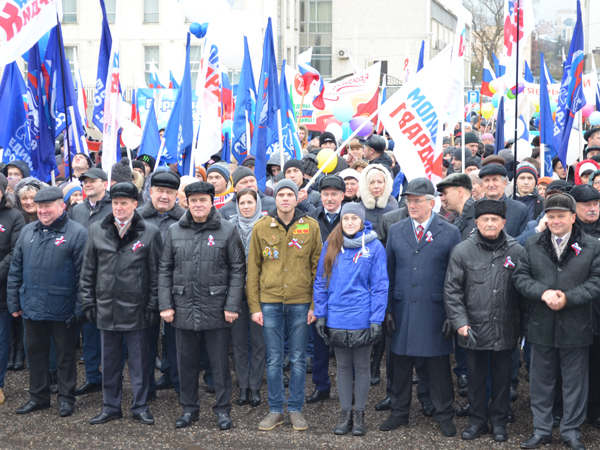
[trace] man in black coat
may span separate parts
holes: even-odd
[[[129,369],[133,394],[131,409],[134,418],[144,424],[155,424],[147,404],[149,378],[148,327],[158,322],[158,264],[162,248],[162,242],[158,228],[144,221],[136,211],[138,194],[138,188],[130,182],[116,183],[110,190],[113,212],[92,226],[85,251],[80,283],[80,293],[82,301],[82,309],[90,322],[95,323],[101,333],[103,380],[103,404],[102,413],[90,420],[90,424],[102,424],[122,417],[121,405],[123,341],[127,343]]]
[[[112,213],[112,206],[110,197],[106,191],[108,183],[107,174],[100,168],[91,168],[80,177],[83,190],[86,196],[85,200],[68,211],[69,218],[81,224],[89,231],[92,224],[101,221],[108,215]],[[102,390],[102,375],[100,371],[101,357],[101,343],[100,332],[94,323],[87,322],[82,325],[83,341],[83,358],[85,363],[86,381],[76,389],[75,394],[77,396]]]
[[[576,202],[569,194],[555,194],[546,199],[545,209],[549,227],[543,232],[528,239],[513,276],[516,287],[529,303],[529,318],[526,337],[531,344],[531,404],[534,432],[532,437],[521,444],[521,448],[534,448],[552,441],[552,410],[557,373],[562,374],[563,415],[560,425],[561,436],[568,447],[579,450],[585,448],[580,439],[581,425],[585,419],[589,382],[588,374],[589,360],[589,347],[593,342],[592,319],[592,302],[600,297],[600,242],[586,235],[576,221]]]
[[[364,159],[368,160],[370,164],[381,164],[388,170],[393,178],[395,177],[392,170],[393,160],[385,153],[386,147],[386,140],[381,136],[375,134],[372,135],[366,140],[364,148]]]
[[[476,231],[454,248],[447,271],[444,289],[444,299],[449,321],[458,334],[458,345],[465,349],[469,377],[468,394],[470,407],[469,416],[469,426],[460,436],[466,440],[474,439],[488,432],[488,419],[492,426],[492,433],[494,441],[503,442],[508,439],[506,430],[510,401],[511,356],[520,335],[518,294],[513,286],[512,275],[522,249],[515,239],[506,235],[503,229],[506,219],[506,203],[497,200],[483,199],[475,203]],[[488,357],[492,375],[492,402],[488,410],[486,394],[486,381],[488,373]]]
[[[215,191],[211,183],[197,182],[186,186],[185,191],[189,209],[176,225],[169,229],[159,267],[159,305],[162,318],[167,322],[172,323],[176,330],[177,354],[180,382],[180,402],[183,408],[183,414],[175,423],[176,428],[184,428],[199,420],[198,378],[199,374],[200,332],[204,334],[207,349],[214,376],[216,395],[216,404],[212,409],[217,415],[219,429],[230,429],[232,425],[230,414],[231,379],[229,367],[229,326],[240,314],[246,275],[244,248],[235,225],[222,219],[213,202]]]

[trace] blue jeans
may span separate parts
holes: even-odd
[[[289,387],[288,412],[302,412],[305,396],[306,368],[306,351],[309,329],[307,318],[310,304],[303,304],[285,305],[281,303],[261,303],[264,324],[263,331],[265,341],[268,391],[268,400],[271,413],[284,413],[285,391],[283,383],[284,327],[286,323],[289,331],[289,352],[291,367]]]
[[[101,358],[101,335],[95,324],[86,321],[82,326],[83,334],[83,355],[85,364],[86,378],[86,382],[94,384],[102,384],[102,373],[100,372]]]
[[[4,388],[4,382],[7,369],[8,357],[9,342],[10,332],[12,320],[12,315],[7,312],[3,313],[0,313],[0,388]]]

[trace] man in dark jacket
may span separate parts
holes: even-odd
[[[560,425],[561,435],[566,445],[573,449],[585,449],[580,439],[581,427],[586,415],[586,407],[589,384],[588,372],[589,362],[589,347],[593,342],[592,319],[592,302],[600,297],[600,242],[586,235],[576,221],[576,202],[569,194],[554,194],[546,200],[545,209],[549,227],[540,234],[528,239],[513,276],[516,287],[529,303],[529,315],[527,338],[531,345],[531,404],[534,432],[532,437],[521,444],[521,448],[534,448],[552,441],[552,410],[557,373],[562,374],[563,416]]]
[[[458,344],[465,349],[469,377],[468,396],[470,406],[469,417],[469,426],[460,436],[466,440],[474,439],[488,432],[488,419],[491,423],[493,439],[499,442],[507,441],[506,427],[510,401],[511,356],[520,335],[518,292],[513,288],[512,273],[523,249],[514,238],[507,236],[503,229],[506,219],[506,204],[502,201],[483,199],[475,203],[475,217],[477,230],[453,250],[448,268],[444,289],[444,299],[449,321],[458,334]],[[488,357],[491,368],[492,380],[491,396],[492,402],[488,410],[486,394],[486,382],[488,371]]]
[[[200,333],[203,332],[215,382],[216,404],[213,408],[218,417],[219,428],[223,430],[230,429],[232,425],[229,401],[232,387],[229,366],[229,326],[240,314],[245,282],[245,252],[235,225],[223,220],[213,204],[215,188],[207,182],[197,182],[186,186],[185,191],[189,209],[176,225],[169,229],[159,267],[159,305],[162,318],[176,328],[177,355],[180,383],[180,402],[183,408],[183,414],[175,423],[176,428],[184,428],[199,420],[198,376],[199,372]]]
[[[232,174],[232,178],[235,194],[230,202],[224,205],[219,211],[223,218],[227,221],[237,214],[236,206],[237,202],[237,193],[244,189],[248,188],[257,192],[261,199],[261,202],[263,215],[267,215],[269,211],[275,208],[275,202],[273,198],[265,195],[263,192],[258,189],[256,177],[254,173],[250,168],[242,166],[237,168]]]
[[[103,379],[103,404],[102,413],[90,420],[90,424],[102,424],[122,417],[121,402],[122,386],[122,363],[123,341],[127,343],[129,369],[133,394],[131,409],[134,418],[144,424],[154,424],[154,420],[148,409],[147,400],[149,381],[148,327],[158,322],[158,264],[162,248],[162,242],[158,228],[144,221],[136,211],[138,194],[138,188],[130,182],[116,183],[110,190],[113,213],[108,215],[100,222],[93,224],[85,250],[80,283],[82,309],[90,322],[95,323],[101,332]]]
[[[144,221],[158,227],[162,243],[165,240],[169,227],[178,221],[186,211],[180,206],[176,202],[180,181],[179,175],[171,171],[164,171],[153,174],[150,183],[150,202],[145,203],[143,207],[139,207],[137,211]],[[148,373],[149,378],[148,399],[156,397],[156,389],[165,389],[172,386],[179,392],[179,380],[176,359],[175,331],[171,325],[164,322],[163,359],[161,365],[161,370],[164,374],[157,384],[154,375],[160,330],[160,321],[158,321],[148,328],[148,343],[150,351],[148,357],[150,367]]]
[[[394,368],[393,385],[391,390],[392,412],[388,419],[381,424],[380,429],[385,432],[408,424],[413,370],[416,356],[425,359],[430,379],[435,381],[430,384],[431,400],[435,409],[434,416],[444,436],[452,436],[457,432],[452,420],[454,415],[454,390],[451,373],[449,356],[452,351],[452,341],[444,339],[442,328],[446,315],[443,303],[443,287],[447,266],[452,249],[461,241],[458,229],[440,218],[433,212],[435,191],[431,181],[425,178],[418,178],[411,181],[402,195],[407,197],[408,210],[410,217],[392,226],[387,239],[388,271],[390,282],[389,299],[384,329],[387,335],[392,338],[391,349]]]
[[[536,169],[531,163],[523,162],[517,166],[516,177],[517,193],[512,197],[517,201],[523,204],[527,207],[528,215],[528,221],[536,220],[543,211],[544,207],[544,198],[540,196],[536,188],[538,181],[538,174]]]
[[[8,312],[7,299],[7,280],[13,251],[20,233],[25,224],[23,216],[17,209],[13,207],[12,201],[6,195],[6,190],[8,182],[5,176],[0,173],[0,282],[0,404],[4,402],[4,395],[2,391],[6,372],[9,353],[9,338],[12,319],[12,315]]]
[[[92,168],[79,178],[86,197],[83,202],[77,205],[69,211],[69,217],[84,226],[88,231],[93,223],[101,221],[113,211],[110,197],[106,191],[108,183],[107,175],[102,169]],[[94,323],[87,322],[82,325],[83,339],[83,358],[85,363],[86,381],[76,389],[75,394],[77,396],[102,390],[102,375],[100,371],[101,357],[101,340],[99,331]]]
[[[364,159],[368,160],[370,164],[381,164],[389,171],[392,177],[394,177],[392,169],[393,162],[391,158],[385,153],[386,147],[385,139],[381,136],[375,134],[372,135],[366,140],[364,148]]]
[[[457,214],[453,224],[458,227],[463,241],[476,229],[475,218],[475,202],[471,195],[472,185],[471,179],[468,175],[460,173],[455,173],[447,177],[438,183],[436,188],[441,194],[442,205],[446,210]]]
[[[35,196],[39,221],[24,226],[14,250],[7,283],[8,308],[14,317],[23,316],[27,338],[26,345],[30,371],[29,391],[30,397],[29,402],[15,411],[19,415],[50,407],[49,358],[50,338],[55,343],[58,360],[57,366],[59,415],[63,417],[72,415],[75,401],[76,371],[75,338],[77,316],[81,316],[81,305],[77,294],[84,248],[88,233],[84,227],[67,218],[62,190],[56,187],[44,187]]]

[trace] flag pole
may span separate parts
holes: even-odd
[[[540,162],[541,160],[540,169],[540,177],[544,177],[545,175],[545,144],[544,144],[540,142]]]
[[[62,32],[58,18],[58,14],[57,16],[58,38],[59,48],[59,52],[61,63],[61,71],[62,85],[63,97],[66,105],[67,101],[65,81],[64,70],[64,60],[63,55],[64,47],[62,39]],[[68,108],[65,108],[65,119],[66,125],[65,129],[68,152],[69,177],[69,181],[72,181],[72,163],[71,158],[69,133]],[[67,69],[70,70],[70,67]]]
[[[303,88],[303,93],[301,102],[300,113],[298,114],[297,123],[297,127],[299,130],[300,125],[300,121],[302,116],[304,99],[305,99],[306,91],[307,87],[303,84],[304,90]],[[310,90],[310,87],[309,88]]]
[[[518,102],[519,62],[519,40],[521,26],[520,25],[520,16],[521,6],[519,3],[517,7],[516,36],[516,59],[515,82],[515,99],[514,138],[513,165],[514,163],[513,172],[513,198],[517,193],[516,181],[517,159],[518,119]]]

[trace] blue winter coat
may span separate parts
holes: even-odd
[[[364,256],[359,257],[354,263],[354,256],[361,251],[363,247],[355,248],[346,248],[338,255],[337,262],[334,266],[329,284],[324,276],[324,261],[329,242],[326,242],[321,253],[314,285],[313,299],[315,306],[314,313],[317,318],[326,317],[328,328],[351,330],[368,329],[371,323],[381,324],[384,319],[389,285],[386,263],[385,249],[378,239],[365,244],[368,253]],[[364,230],[356,234],[356,238],[360,238],[365,233],[372,231],[372,224],[366,220]]]
[[[387,240],[387,264],[390,287],[389,292],[388,311],[393,313],[396,327],[391,345],[391,349],[395,354],[420,357],[431,357],[451,354],[453,347],[452,339],[446,340],[442,333],[442,327],[446,317],[443,296],[446,272],[451,253],[454,247],[461,242],[461,235],[458,228],[434,215],[421,241],[417,243],[411,217],[407,218],[390,227]],[[430,243],[427,238],[427,232],[431,232]]]
[[[75,314],[82,315],[80,301],[78,296],[79,280],[88,231],[82,225],[66,217],[64,219],[45,231],[39,221],[28,224],[22,230],[14,250],[8,277],[7,289],[9,313],[23,311],[23,318],[38,321],[65,321]]]

